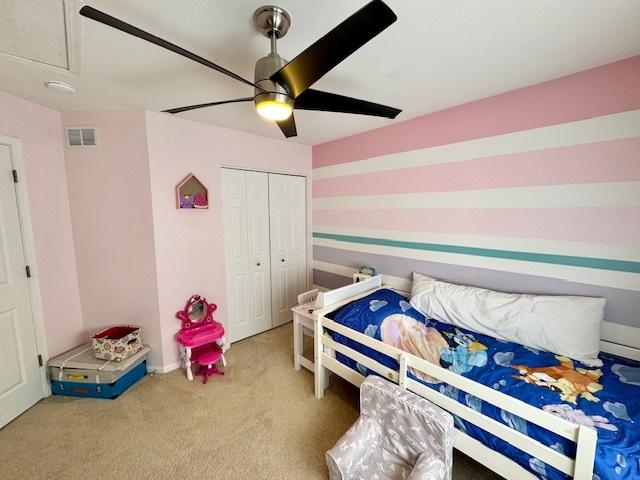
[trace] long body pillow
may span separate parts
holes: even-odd
[[[600,362],[597,358],[599,352],[600,326],[606,300],[602,298],[571,296],[558,296],[503,293],[485,289],[443,282],[414,272],[411,300],[411,305],[427,317],[500,339],[565,356],[594,366]]]

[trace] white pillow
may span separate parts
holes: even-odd
[[[602,364],[597,358],[599,352],[600,326],[606,302],[605,298],[519,294],[510,294],[479,288],[443,282],[414,272],[411,299],[411,305],[427,317],[493,337],[561,355],[593,365]]]

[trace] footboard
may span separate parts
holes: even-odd
[[[326,374],[328,370],[359,386],[365,377],[335,359],[333,352],[339,352],[405,388],[431,401],[444,409],[508,442],[517,448],[568,475],[578,480],[591,480],[596,450],[597,434],[595,429],[567,421],[505,394],[471,380],[335,322],[325,316],[331,309],[319,310],[315,319],[315,385],[317,398],[323,398]],[[415,369],[510,413],[576,443],[576,459],[569,457],[457,401],[414,380],[407,375],[408,369]],[[483,464],[506,478],[537,478],[512,460],[490,449],[460,430],[456,430],[455,447],[472,457],[482,459]],[[336,332],[392,358],[398,362],[399,370],[393,370],[366,356],[332,339],[326,331]]]

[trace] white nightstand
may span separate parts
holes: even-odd
[[[313,337],[315,323],[312,309],[315,303],[311,302],[306,304],[296,306],[292,308],[293,316],[294,356],[294,369],[299,371],[302,366],[314,373],[314,362],[308,359],[303,356],[304,340],[304,334]]]

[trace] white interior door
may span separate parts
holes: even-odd
[[[38,401],[43,396],[29,293],[25,268],[26,264],[14,182],[12,172],[11,152],[8,146],[0,144],[0,428],[6,424]]]
[[[269,223],[268,198],[268,177],[266,173],[227,169],[222,169],[225,250],[227,266],[227,279],[229,306],[227,323],[230,341],[234,342],[271,328],[270,289]]]
[[[307,290],[306,255],[306,198],[305,177],[275,174],[269,174],[269,207],[271,244],[272,322],[274,327],[284,324],[292,320],[292,313],[290,309],[296,304],[297,295]]]

